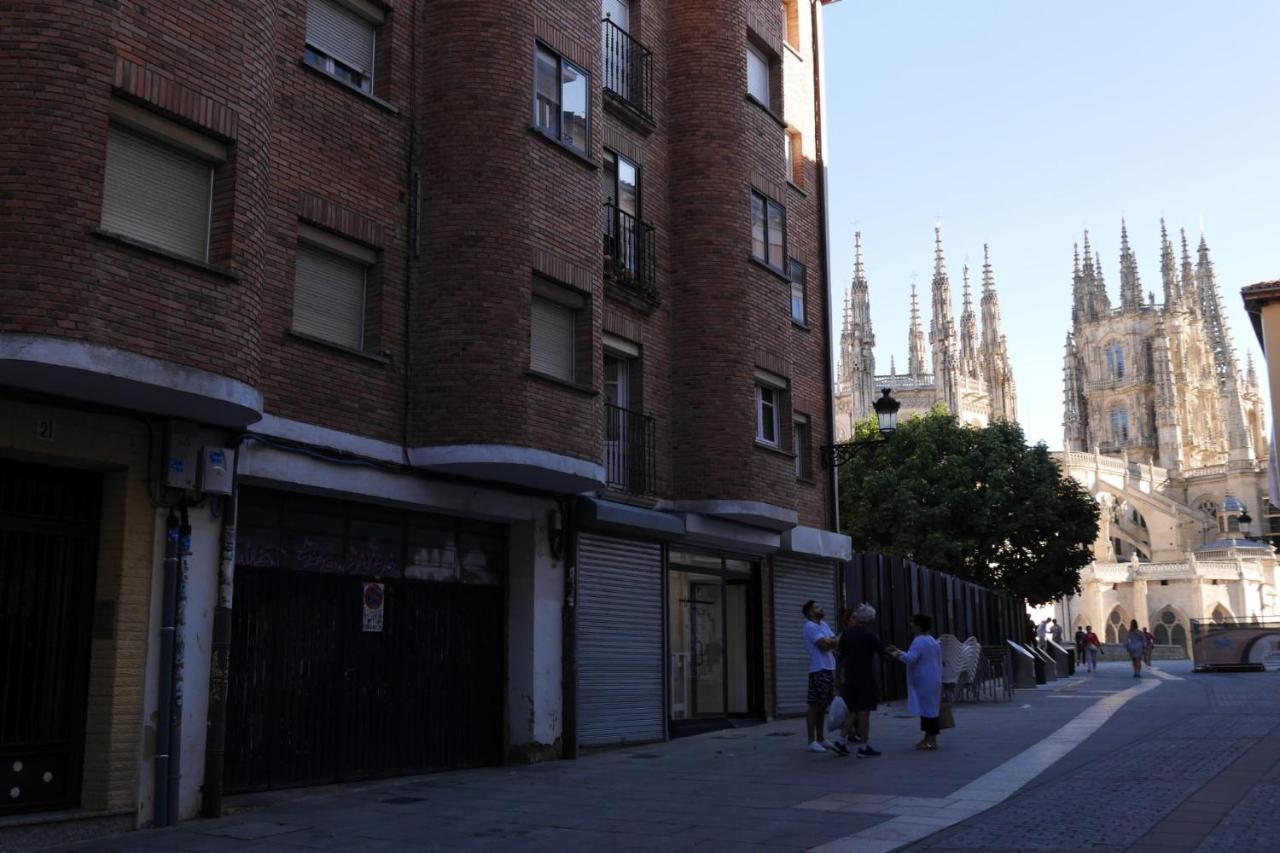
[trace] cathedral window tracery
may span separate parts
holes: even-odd
[[[1109,379],[1118,379],[1123,378],[1125,374],[1124,355],[1123,347],[1119,344],[1109,344],[1106,349],[1107,375]]]
[[[1116,405],[1111,408],[1111,422],[1113,443],[1120,444],[1127,442],[1130,436],[1128,411],[1122,406]]]

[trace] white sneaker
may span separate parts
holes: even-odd
[[[807,750],[812,753],[824,753],[828,749],[818,742],[813,742],[808,745]]]
[[[833,750],[834,752],[834,747],[832,743],[826,740],[818,742],[820,747],[826,750]]]

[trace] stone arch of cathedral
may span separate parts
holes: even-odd
[[[1155,637],[1155,643],[1163,645],[1178,645],[1189,651],[1188,641],[1190,624],[1188,619],[1182,612],[1170,605],[1166,605],[1153,615],[1151,631]]]
[[[1129,624],[1132,618],[1122,606],[1116,605],[1108,616],[1105,631],[1104,642],[1108,644],[1123,644],[1128,634]]]
[[[1214,623],[1221,624],[1229,622],[1234,618],[1229,610],[1221,604],[1217,604],[1212,611],[1211,617]]]

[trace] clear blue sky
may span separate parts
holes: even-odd
[[[1242,369],[1247,350],[1261,367],[1261,352],[1243,310],[1238,290],[1256,281],[1280,278],[1280,65],[1274,44],[1280,29],[1280,1],[1082,0],[1065,4],[1019,0],[842,0],[824,11],[835,334],[852,269],[854,223],[862,232],[877,344],[877,370],[887,372],[891,353],[904,370],[910,276],[918,273],[927,327],[935,216],[940,215],[958,319],[962,263],[968,258],[978,294],[983,242],[989,243],[1019,393],[1019,416],[1030,440],[1062,447],[1062,349],[1070,323],[1072,245],[1088,227],[1114,301],[1117,297],[1120,218],[1126,217],[1144,288],[1160,294],[1159,219],[1187,230],[1193,249],[1203,222]]]

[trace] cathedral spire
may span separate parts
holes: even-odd
[[[1122,310],[1127,311],[1136,311],[1141,308],[1143,301],[1142,290],[1135,257],[1130,247],[1126,223],[1122,217],[1120,260],[1120,269],[1121,281],[1120,285]]]
[[[1086,451],[1089,431],[1088,426],[1087,408],[1081,378],[1080,361],[1074,335],[1068,331],[1065,344],[1063,373],[1064,391],[1064,450],[1069,451]]]
[[[1256,393],[1258,390],[1258,379],[1251,350],[1246,352],[1246,387],[1250,390]]]
[[[853,277],[846,297],[844,323],[841,338],[841,360],[838,374],[845,393],[849,395],[851,409],[859,417],[870,409],[874,399],[874,350],[875,338],[872,326],[868,284],[863,261],[860,231],[855,233],[855,256]]]
[[[1195,269],[1195,277],[1200,298],[1200,305],[1210,348],[1213,354],[1215,370],[1220,382],[1237,372],[1230,332],[1224,320],[1221,300],[1206,240],[1202,234],[1198,249],[1198,257]]]
[[[958,415],[960,411],[958,388],[960,365],[959,349],[952,308],[952,296],[943,254],[940,223],[935,228],[935,264],[932,282],[932,315],[929,333],[935,382],[942,399],[951,413]]]
[[[1017,421],[1016,393],[1006,339],[1002,331],[1000,311],[988,244],[983,245],[983,293],[981,301],[982,319],[982,342],[979,355],[990,401],[991,420]]]
[[[1168,236],[1165,220],[1161,218],[1160,222],[1161,240],[1161,270],[1165,308],[1168,311],[1179,311],[1182,307],[1182,295],[1173,248]]]
[[[911,286],[910,305],[909,351],[908,374],[914,377],[918,377],[926,373],[925,338],[921,323],[916,286],[913,282]]]
[[[969,267],[966,263],[963,267],[963,308],[961,318],[961,358],[964,374],[975,377],[981,372],[978,357],[979,349],[977,327],[977,319],[973,309]]]
[[[1184,307],[1197,316],[1200,312],[1200,298],[1195,278],[1194,270],[1190,255],[1185,229],[1180,229],[1181,245],[1181,285]]]

